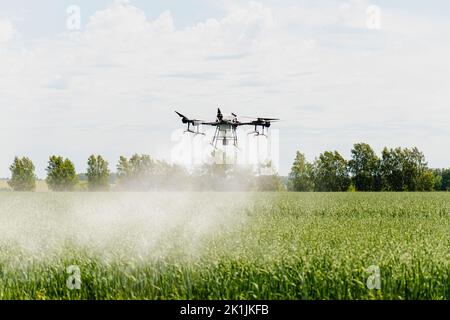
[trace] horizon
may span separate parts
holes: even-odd
[[[191,171],[202,166],[207,163],[203,163],[195,165],[183,165],[185,164],[167,162],[166,160],[162,159],[155,158],[151,155],[149,155],[153,160],[158,161],[164,161],[171,165],[176,165],[186,169],[189,174],[193,174]],[[119,158],[114,163],[108,162],[108,167],[110,171],[110,176],[117,175],[117,166]],[[450,169],[450,165],[446,166],[438,167],[434,167],[429,165],[429,160],[426,154],[424,154],[425,160],[430,170],[435,170]],[[251,168],[256,175],[257,165],[245,164],[238,164],[238,163],[233,166],[240,167],[244,167]],[[77,175],[85,175],[87,167],[87,158],[86,160],[86,166],[85,170],[79,170],[75,165],[75,168]],[[319,154],[322,154],[327,151],[335,152],[334,151],[339,152],[347,162],[351,159],[351,157],[347,157],[342,154],[339,150],[325,150]],[[376,156],[380,159],[382,159],[381,154],[382,151],[385,148],[392,149],[389,147],[383,147],[383,149],[378,151],[379,150],[374,150]],[[313,159],[306,158],[307,163],[314,163],[318,159],[319,155],[318,153]],[[288,178],[290,173],[291,167],[286,175],[275,171],[275,174],[279,175],[282,178]],[[46,180],[46,176],[40,176],[36,174],[36,179],[42,181]],[[416,147],[406,147],[399,146],[391,148],[393,149],[399,148],[404,149],[412,149]],[[143,154],[134,153],[132,154],[123,156],[128,159],[135,154],[140,155],[147,155]],[[4,177],[0,176],[0,180],[9,180],[11,177]],[[295,159],[295,154],[291,161],[291,165],[293,164]],[[346,153],[351,154],[351,149]],[[296,150],[301,153],[304,154],[301,150]],[[35,168],[36,172],[40,171]],[[33,159],[29,159],[33,162],[34,163]],[[420,153],[423,151],[419,149]],[[94,155],[100,155],[98,154],[91,154]],[[69,157],[68,159],[73,162]],[[358,143],[364,143],[363,141]],[[61,156],[60,154],[55,156]],[[63,156],[62,156],[64,158],[68,158]]]

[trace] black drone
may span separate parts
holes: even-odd
[[[247,133],[257,136],[266,136],[265,133],[271,125],[271,122],[277,121],[280,119],[257,117],[249,117],[254,120],[246,122],[242,122],[237,119],[237,115],[234,113],[227,115],[222,114],[221,110],[218,107],[216,120],[212,122],[205,121],[197,119],[191,119],[176,111],[174,112],[180,116],[183,123],[188,125],[186,132],[195,134],[206,135],[202,132],[200,132],[200,125],[207,125],[216,127],[215,133],[211,144],[217,149],[217,141],[222,140],[223,146],[227,145],[229,141],[232,141],[234,146],[237,147],[237,140],[236,129],[240,126],[254,126],[254,131]],[[191,125],[195,127],[195,131],[191,129]],[[257,129],[261,127],[261,132]],[[242,117],[245,118],[250,118],[248,117]]]

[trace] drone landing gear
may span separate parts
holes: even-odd
[[[218,141],[221,141],[223,146],[225,146],[229,145],[229,142],[232,141],[234,147],[238,148],[238,144],[236,131],[236,127],[233,126],[231,130],[232,133],[230,137],[227,134],[227,130],[223,130],[221,131],[217,125],[211,144],[214,148],[214,149],[218,149],[217,148]],[[222,136],[221,132],[224,132]]]
[[[257,128],[257,126],[255,126],[255,130],[248,133],[248,135],[254,135],[254,137],[261,136],[263,136],[267,138],[267,136],[265,132],[265,128],[266,127],[262,126],[262,132],[260,132]]]
[[[205,133],[192,131],[193,130],[187,130],[183,132],[186,133],[191,133],[195,135],[195,136],[197,135],[201,135],[205,136]]]
[[[191,133],[195,135],[204,135],[205,137],[205,133],[199,131],[199,125],[193,125],[196,127],[196,131],[191,130],[190,128],[190,124],[188,122],[188,126],[187,130],[184,131],[184,133]]]

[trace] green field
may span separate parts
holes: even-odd
[[[450,194],[443,193],[128,193],[19,193],[0,193],[0,298],[5,299],[450,299]],[[369,266],[379,269],[381,289],[368,289]],[[73,270],[80,270],[81,284],[77,290],[78,279]]]

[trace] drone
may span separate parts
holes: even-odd
[[[241,126],[254,126],[254,131],[249,132],[248,135],[261,136],[267,137],[266,133],[272,122],[280,120],[275,118],[253,117],[241,117],[251,119],[251,121],[245,122],[239,121],[237,115],[234,113],[224,115],[219,108],[217,110],[216,120],[211,122],[195,119],[191,119],[176,111],[175,112],[181,119],[182,123],[187,125],[187,129],[184,133],[191,133],[195,135],[204,135],[206,134],[200,131],[200,125],[206,125],[215,127],[215,133],[211,143],[217,150],[217,145],[218,141],[222,141],[223,146],[228,145],[231,141],[237,149],[238,145],[236,129]],[[195,130],[190,129],[192,125]]]

